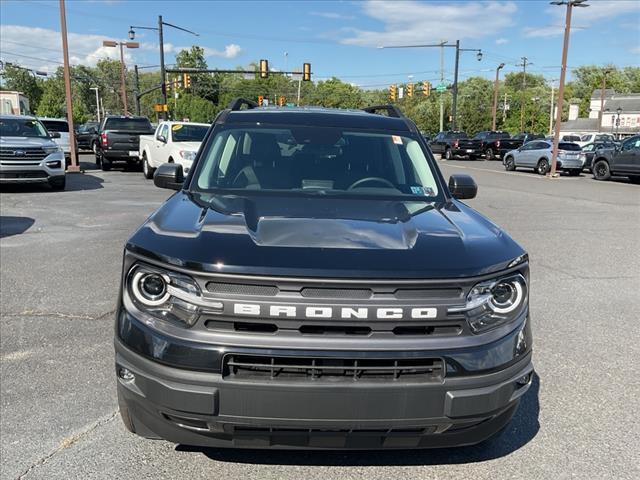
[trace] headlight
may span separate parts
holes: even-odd
[[[46,154],[50,154],[62,151],[60,147],[56,145],[57,146],[48,146],[42,147],[42,148]]]
[[[196,156],[196,152],[192,151],[179,151],[180,156],[185,160],[192,161],[194,160]]]
[[[201,314],[207,312],[220,313],[223,307],[223,303],[204,298],[196,282],[188,276],[162,269],[143,265],[134,265],[127,276],[126,283],[126,291],[136,308],[157,318],[188,326],[194,325]]]
[[[519,273],[494,280],[482,282],[473,287],[467,297],[465,305],[460,307],[452,307],[447,310],[450,312],[463,312],[471,328],[474,333],[481,333],[513,321],[520,315],[527,304],[528,294],[527,282],[524,276]]]

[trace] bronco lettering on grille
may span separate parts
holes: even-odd
[[[291,305],[270,305],[263,308],[258,304],[250,304],[234,303],[232,312],[237,315],[275,317],[287,317],[294,318],[299,316],[303,318],[318,318],[365,319],[373,318],[386,320],[407,318],[418,319],[433,319],[437,317],[438,311],[435,307],[380,307],[376,308],[360,307],[353,308],[347,307],[314,306],[298,307]]]

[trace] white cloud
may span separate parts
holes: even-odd
[[[587,29],[595,24],[602,25],[602,21],[608,19],[624,15],[627,20],[635,17],[635,22],[636,28],[640,21],[640,2],[636,1],[618,0],[593,0],[588,7],[574,7],[572,10],[572,31]],[[564,31],[564,27],[566,12],[566,7],[558,6],[550,6],[545,9],[545,13],[549,20],[549,24],[541,27],[525,27],[524,31],[525,37],[549,37],[562,35]]]
[[[230,44],[225,46],[223,51],[218,50],[207,47],[205,47],[205,56],[210,57],[220,57],[230,59],[236,58],[242,51],[242,49],[239,45],[235,44]]]
[[[509,43],[509,40],[506,38],[497,38],[495,42],[496,45],[503,45]]]
[[[0,43],[2,47],[1,51],[3,59],[30,66],[49,72],[55,71],[62,63],[62,49],[60,32],[48,29],[15,25],[1,25],[0,30]],[[83,65],[94,66],[99,60],[104,58],[119,59],[119,48],[103,47],[101,42],[112,39],[102,35],[80,34],[68,32],[69,60],[72,65]],[[125,62],[130,63],[133,59],[132,50],[125,50]]]
[[[340,41],[345,44],[367,46],[431,43],[439,42],[444,37],[451,39],[459,39],[478,38],[496,34],[499,30],[514,25],[513,17],[518,9],[514,1],[477,1],[461,3],[456,2],[446,3],[421,3],[416,1],[368,0],[363,8],[366,15],[383,23],[385,28],[381,31],[350,29],[351,36]]]
[[[350,20],[355,19],[355,16],[350,15],[346,15],[335,12],[313,11],[309,13],[310,15],[316,16],[328,19],[339,20]]]

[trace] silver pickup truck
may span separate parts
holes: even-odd
[[[65,157],[63,151],[53,140],[61,135],[57,132],[49,133],[40,121],[34,117],[14,115],[0,115],[0,183],[47,183],[55,190],[64,190],[66,181],[65,172]]]

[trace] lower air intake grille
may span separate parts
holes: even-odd
[[[223,373],[223,378],[237,380],[255,380],[302,381],[351,382],[356,381],[379,382],[399,381],[416,382],[441,382],[444,376],[444,362],[438,358],[398,359],[358,359],[311,357],[281,357],[246,355],[228,355],[224,358]]]

